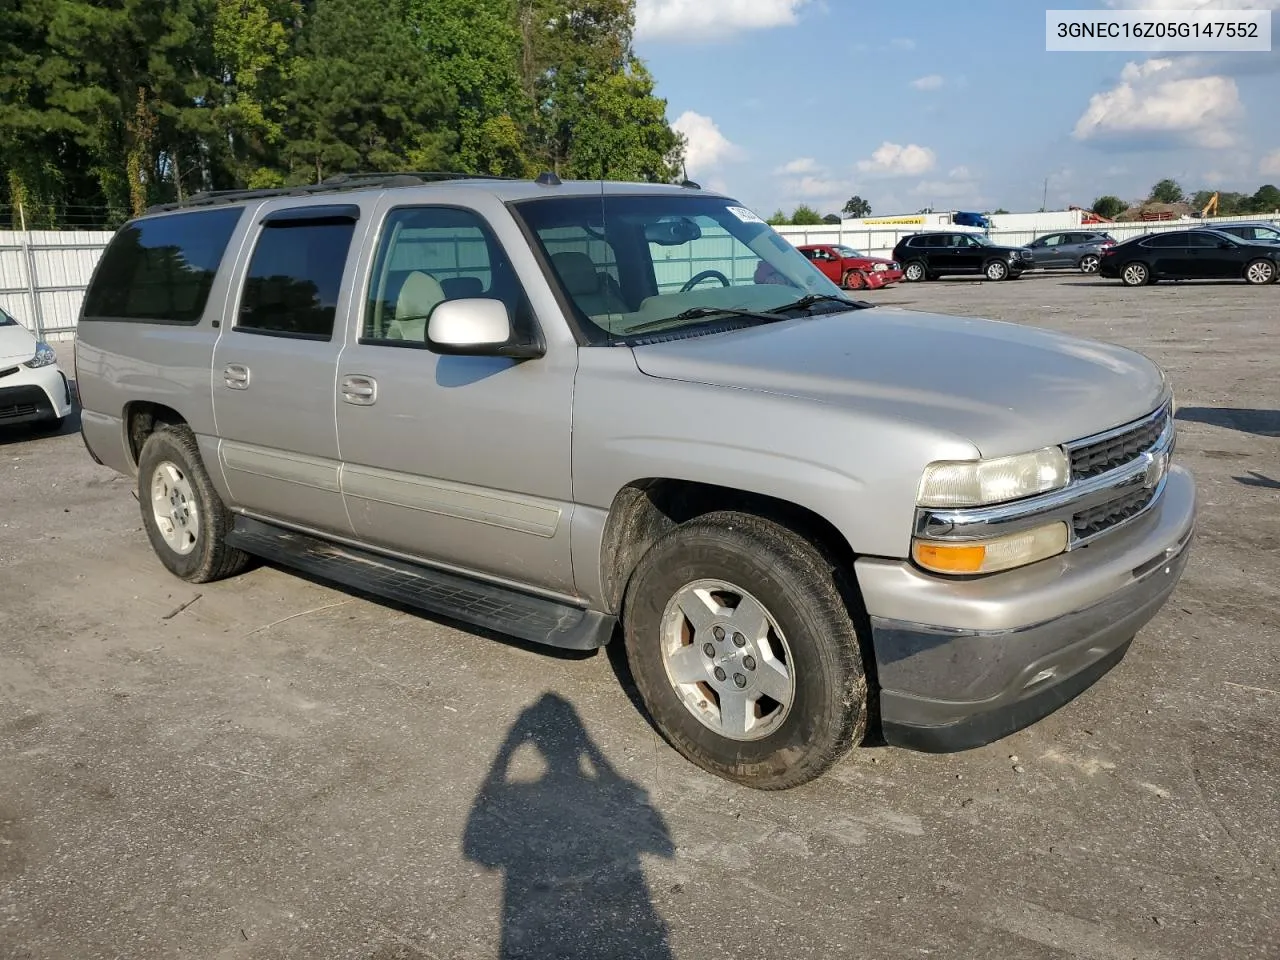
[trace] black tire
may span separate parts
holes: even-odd
[[[1150,268],[1140,262],[1135,261],[1124,265],[1119,272],[1123,285],[1135,287],[1152,283],[1152,274]]]
[[[234,517],[218,496],[203,465],[194,434],[187,426],[161,426],[147,438],[140,453],[137,489],[144,527],[155,553],[170,572],[188,582],[203,583],[222,579],[239,573],[249,564],[250,556],[226,544],[224,539],[234,524]],[[184,475],[193,491],[199,522],[194,546],[187,554],[180,553],[168,544],[156,520],[151,499],[152,482],[157,469],[164,463],[171,463]]]
[[[848,587],[836,565],[804,538],[780,525],[749,514],[718,512],[689,521],[660,539],[643,557],[627,589],[623,615],[626,651],[634,680],[658,730],[680,754],[709,772],[756,789],[780,790],[798,786],[820,776],[864,737],[867,721],[867,687],[858,636],[845,598]],[[786,639],[795,686],[790,710],[775,729],[757,740],[732,740],[704,724],[685,706],[667,674],[662,651],[662,621],[668,604],[685,585],[707,578],[726,580],[751,593],[769,612]]]
[[[1011,272],[1009,266],[1004,261],[998,260],[991,260],[983,266],[983,274],[988,281],[997,282],[1009,279]]]
[[[925,280],[930,279],[928,269],[925,263],[919,260],[914,260],[903,265],[903,278],[908,282],[919,282]]]
[[[1253,285],[1265,285],[1276,282],[1277,276],[1277,267],[1274,261],[1264,258],[1258,258],[1246,265],[1244,276],[1247,282]]]
[[[1078,269],[1083,273],[1088,275],[1097,273],[1100,265],[1100,257],[1095,254],[1087,254],[1082,256],[1077,265]]]

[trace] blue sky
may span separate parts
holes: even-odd
[[[1038,210],[1047,176],[1049,208],[1088,204],[1104,192],[1138,200],[1160,177],[1173,176],[1189,192],[1200,188],[1253,191],[1264,182],[1280,184],[1280,47],[1269,53],[1046,53],[1045,9],[1187,9],[1202,7],[1280,9],[1280,0],[878,0],[638,0],[636,49],[652,70],[674,126],[687,135],[689,177],[730,193],[764,214],[806,201],[822,213],[835,212],[855,193],[869,200],[876,214],[913,212],[922,208]]]

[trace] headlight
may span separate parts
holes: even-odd
[[[1049,447],[1030,453],[988,460],[935,462],[926,467],[919,486],[917,505],[928,507],[963,507],[989,505],[1024,498],[1063,487],[1070,480],[1070,463],[1064,451],[1058,447]]]
[[[25,361],[23,365],[29,368],[38,368],[48,366],[56,363],[57,359],[56,355],[52,348],[43,342],[38,342],[35,354],[31,360]]]
[[[913,541],[913,559],[924,569],[939,573],[956,575],[992,573],[1026,565],[1063,553],[1067,545],[1068,533],[1066,523],[1058,521],[1021,532],[979,541],[961,542]]]
[[[872,266],[873,272],[882,272],[888,270],[888,265],[883,263],[877,263]]]

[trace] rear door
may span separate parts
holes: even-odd
[[[265,517],[328,532],[351,533],[339,485],[339,454],[334,412],[334,382],[337,359],[342,346],[341,328],[347,311],[355,258],[350,255],[360,222],[360,208],[356,204],[291,206],[277,205],[261,216],[257,231],[240,259],[228,323],[223,325],[214,352],[212,372],[213,409],[219,441],[219,458],[234,504]]]
[[[1192,267],[1186,232],[1157,234],[1143,243],[1152,270],[1158,277],[1175,278],[1185,278]]]

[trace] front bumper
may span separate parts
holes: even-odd
[[[72,408],[71,386],[57,364],[31,369],[20,364],[0,369],[0,426],[54,420],[68,415]]]
[[[1122,659],[1137,631],[1155,616],[1178,582],[1187,561],[1195,524],[1196,496],[1191,474],[1174,466],[1158,503],[1139,519],[1086,547],[1004,574],[966,580],[932,577],[903,562],[864,559],[857,561],[857,573],[871,621],[884,737],[888,743],[930,752],[949,752],[984,745],[1032,724],[1080,694]]]

